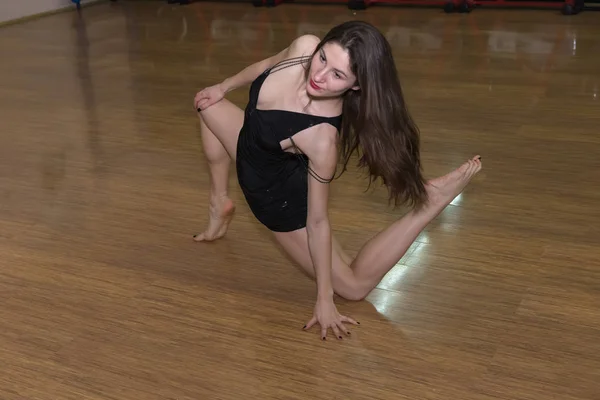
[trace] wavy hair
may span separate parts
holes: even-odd
[[[336,26],[329,31],[316,48],[313,57],[326,43],[335,42],[348,51],[352,72],[357,78],[358,90],[348,90],[344,95],[342,124],[340,134],[340,149],[344,172],[353,153],[357,153],[359,157],[358,166],[367,169],[369,177],[369,187],[380,177],[389,192],[389,201],[396,205],[405,204],[417,208],[423,205],[427,200],[427,196],[420,158],[420,133],[407,108],[394,61],[390,44],[377,28],[364,21],[349,21]]]

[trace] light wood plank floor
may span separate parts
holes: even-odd
[[[195,3],[187,7],[169,6],[164,2],[122,2],[86,7],[80,15],[68,12],[0,28],[0,301],[0,399],[115,399],[122,400],[257,399],[600,400],[600,189],[600,25],[594,12],[565,18],[557,12],[479,9],[468,15],[445,15],[441,10],[376,7],[353,14],[343,6],[284,5],[260,10],[246,4]],[[363,303],[336,300],[340,310],[362,322],[349,339],[320,341],[317,330],[302,332],[314,304],[315,284],[284,256],[246,207],[232,173],[231,190],[239,210],[226,238],[214,244],[193,243],[192,236],[206,225],[208,176],[192,100],[196,92],[285,47],[297,34],[323,34],[333,25],[353,17],[375,22],[391,41],[409,104],[422,130],[424,167],[429,178],[445,173],[475,153],[483,155],[484,171],[422,234],[403,259]],[[367,192],[364,177],[354,168],[333,185],[332,217],[337,237],[352,256],[368,238],[406,212],[388,208],[382,188]],[[230,94],[229,99],[243,107],[248,93],[246,88]]]

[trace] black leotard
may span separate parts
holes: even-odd
[[[284,232],[296,230],[306,226],[307,212],[308,172],[308,158],[303,154],[293,154],[282,149],[280,142],[309,127],[323,123],[328,123],[340,130],[341,116],[330,118],[283,110],[257,110],[257,102],[263,82],[275,67],[286,67],[306,62],[307,57],[283,61],[265,71],[252,82],[249,93],[249,101],[245,110],[245,119],[238,138],[236,167],[239,184],[250,208],[256,218],[271,231]]]

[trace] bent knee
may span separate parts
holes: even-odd
[[[367,297],[368,293],[356,292],[352,292],[349,294],[340,296],[349,301],[361,301],[365,299]]]
[[[357,281],[351,282],[345,285],[337,291],[338,295],[349,301],[362,301],[367,297],[370,292],[369,288],[362,285]]]

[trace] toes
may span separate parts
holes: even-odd
[[[197,234],[193,236],[193,240],[197,242],[204,241],[205,237],[204,233],[200,233],[202,234]]]
[[[197,242],[209,242],[215,240],[214,236],[207,234],[207,232],[202,232],[204,233],[197,234],[193,236],[193,240]]]
[[[481,162],[478,160],[474,160],[473,163],[470,173],[470,175],[474,175],[480,171],[482,167]]]
[[[481,170],[482,166],[481,155],[480,157],[479,155],[475,157],[476,172],[479,172],[477,171]]]

